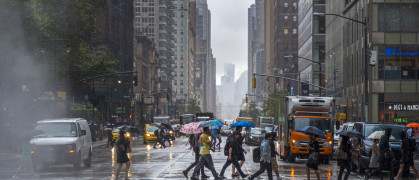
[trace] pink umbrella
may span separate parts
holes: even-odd
[[[202,124],[199,122],[191,122],[193,123],[186,124],[180,129],[180,133],[181,132],[185,134],[196,134],[203,133],[203,128],[198,127]]]

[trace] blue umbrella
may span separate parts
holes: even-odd
[[[254,128],[255,127],[252,123],[245,121],[242,121],[234,123],[231,127],[235,127],[239,126],[244,127],[249,127]]]
[[[211,129],[218,129],[222,123],[218,120],[207,120],[209,121],[204,121],[200,123],[202,124],[198,127],[209,127]]]
[[[316,127],[312,126],[305,126],[301,128],[296,131],[299,132],[306,134],[312,134],[316,135],[320,138],[326,139],[326,137],[323,131]]]

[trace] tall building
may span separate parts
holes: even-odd
[[[274,73],[275,68],[274,57],[274,24],[274,7],[275,0],[265,0],[264,3],[264,32],[265,58],[265,73],[273,75]],[[275,91],[275,79],[277,78],[266,78],[263,96],[268,96]]]
[[[231,64],[227,63],[229,64],[225,64],[224,70],[225,69],[224,75],[221,78],[221,89],[220,100],[224,107],[222,108],[224,109],[222,118],[233,119],[235,118],[231,112],[234,112],[235,108],[234,109],[235,103],[235,81],[234,77],[235,71],[235,64]]]
[[[265,37],[264,36],[264,0],[255,0],[255,6],[249,9],[249,16],[252,15],[252,8],[254,8],[255,14],[255,28],[253,32],[253,40],[251,44],[251,54],[252,60],[251,71],[252,69],[251,76],[251,80],[253,77],[252,73],[261,74],[265,74],[265,60],[264,41]],[[256,89],[252,89],[248,92],[251,92],[255,94],[260,95],[264,92],[265,86],[266,77],[256,76]],[[263,99],[259,97],[254,97],[255,102],[263,102]],[[249,27],[252,28],[254,27]]]
[[[253,92],[252,86],[252,82],[251,81],[253,77],[253,44],[252,46],[255,37],[254,32],[255,34],[256,26],[256,11],[255,4],[252,4],[248,9],[248,82],[248,93]]]
[[[371,122],[404,123],[417,122],[419,118],[418,100],[419,96],[419,85],[417,80],[419,76],[418,60],[419,54],[419,15],[419,3],[412,1],[347,1],[337,2],[328,0],[326,12],[337,14],[363,22],[367,16],[367,37],[365,37],[364,25],[348,20],[342,20],[329,15],[326,16],[328,32],[326,39],[328,60],[331,54],[330,68],[334,64],[336,70],[327,68],[327,77],[331,77],[333,72],[339,76],[334,82],[341,83],[342,91],[337,88],[337,93],[341,93],[342,101],[341,108],[336,112],[346,114],[346,121],[364,121]],[[370,62],[370,52],[373,50],[377,52],[377,63]],[[342,36],[341,43],[335,42],[338,33]],[[364,45],[364,38],[368,39],[367,46]],[[367,59],[365,59],[364,50],[367,50]]]
[[[283,0],[279,0],[274,2],[274,50],[274,63],[273,74],[283,76],[293,79],[298,79],[299,76],[297,52],[298,52],[298,7],[298,0],[288,1]],[[299,95],[299,83],[295,81],[292,81],[284,79],[276,78],[274,84],[271,82],[270,86],[275,90],[288,90],[290,95]]]
[[[158,115],[173,115],[174,108],[170,108],[172,97],[176,95],[175,91],[172,89],[172,85],[174,60],[173,61],[175,47],[174,42],[174,22],[173,18],[174,14],[173,10],[180,8],[176,6],[169,0],[161,0],[157,1],[151,0],[142,0],[144,1],[137,0],[135,3],[134,26],[136,36],[137,35],[145,35],[155,42],[159,55],[159,72],[157,75],[159,82],[158,89],[154,93],[159,105],[156,110]]]
[[[314,12],[319,13],[325,13],[325,0],[299,0],[298,5],[298,67],[301,81],[306,82],[324,87],[324,74],[320,72],[322,68],[316,63],[311,62],[306,60],[306,59],[318,62],[323,65],[325,58],[325,16],[318,16],[313,14]],[[314,86],[310,86],[310,95],[322,95],[322,90],[325,95],[325,91]],[[294,0],[293,5],[297,6],[297,2]]]

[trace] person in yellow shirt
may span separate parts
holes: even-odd
[[[214,167],[214,166],[211,154],[210,155],[210,150],[214,152],[216,150],[212,148],[211,147],[214,138],[211,134],[211,131],[208,126],[203,128],[204,132],[200,137],[201,148],[200,149],[200,159],[198,163],[195,167],[194,171],[192,175],[191,180],[196,180],[198,179],[197,174],[201,168],[204,164],[205,163],[207,164],[213,175],[215,180],[218,180],[218,175]],[[210,138],[210,134],[211,136],[211,141]]]

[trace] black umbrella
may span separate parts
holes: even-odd
[[[34,137],[35,136],[42,134],[44,134],[44,132],[40,130],[29,130],[31,131],[24,132],[21,136],[21,138],[25,139],[29,139]]]
[[[139,133],[139,132],[138,128],[137,128],[133,126],[127,125],[123,125],[117,128],[121,130],[121,131],[133,133]]]
[[[342,136],[345,136],[354,138],[358,139],[362,139],[364,138],[362,134],[358,132],[350,131],[343,131],[339,133],[341,137]]]
[[[173,130],[172,126],[170,124],[164,123],[162,123],[160,124],[170,130]]]

